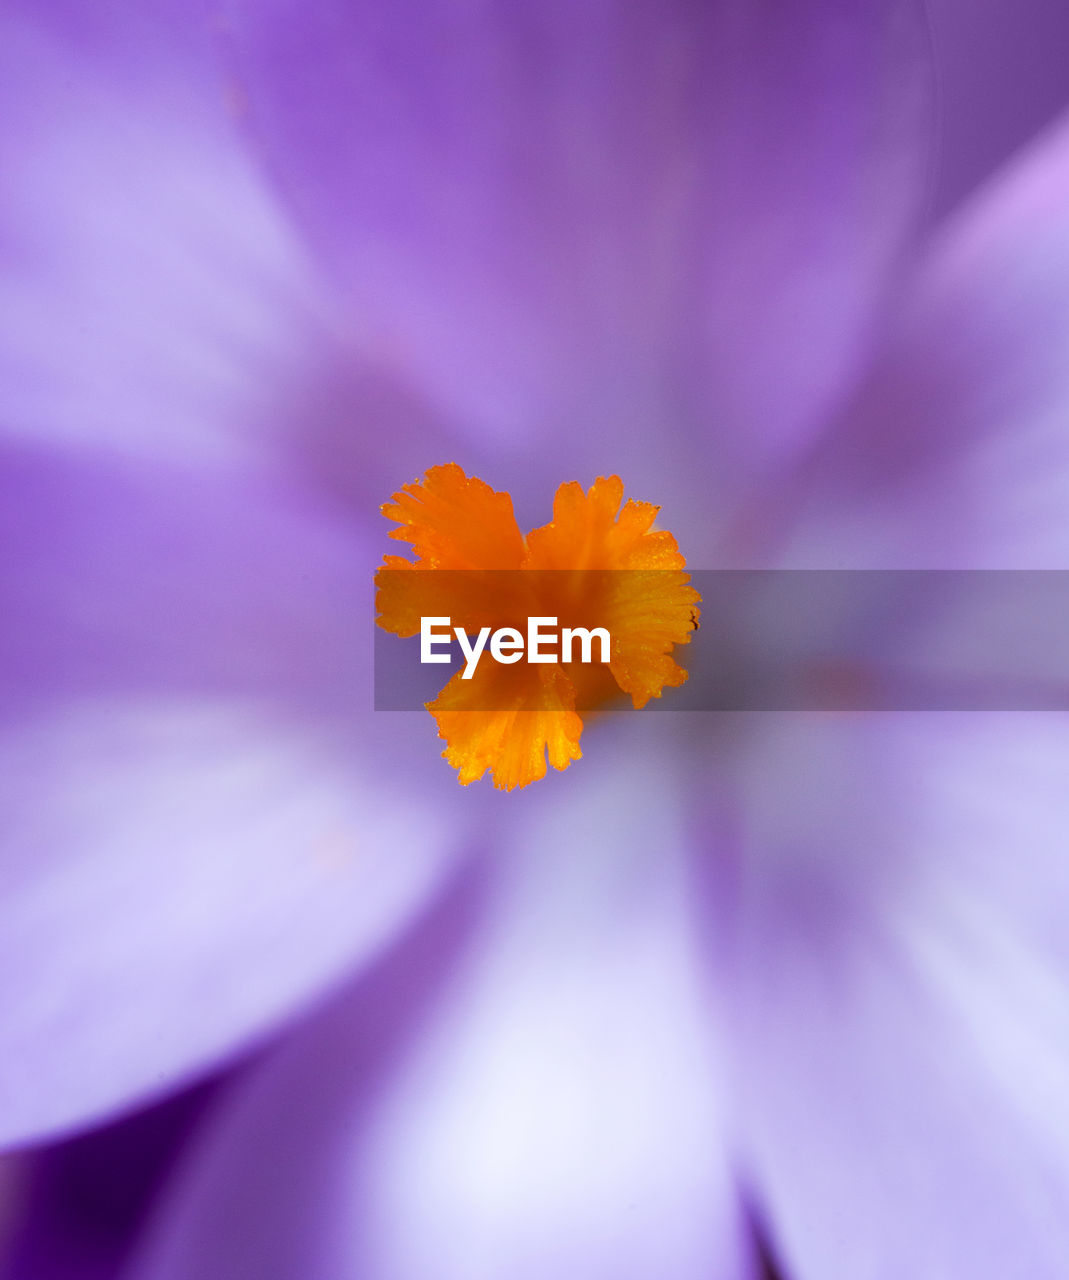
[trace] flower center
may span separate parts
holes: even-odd
[[[628,695],[636,709],[688,677],[672,655],[674,646],[687,643],[698,621],[700,597],[685,571],[685,562],[671,533],[652,529],[658,507],[624,498],[620,477],[599,478],[586,492],[576,481],[560,485],[554,499],[552,521],[523,537],[516,523],[511,498],[452,464],[431,468],[422,479],[404,487],[381,510],[398,524],[389,535],[412,546],[415,560],[388,554],[376,576],[377,624],[399,637],[426,633],[426,619],[446,619],[467,638],[507,631],[528,636],[532,619],[554,619],[562,642],[553,659],[499,644],[488,662],[469,660],[428,707],[447,746],[443,754],[466,786],[489,771],[497,788],[521,787],[546,775],[546,760],[560,771],[581,756],[582,711]],[[565,630],[579,639],[567,655],[562,648]],[[609,636],[598,662],[597,630]]]

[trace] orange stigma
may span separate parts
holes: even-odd
[[[612,639],[608,660],[487,659],[466,673],[457,671],[436,699],[427,705],[447,746],[443,754],[465,786],[490,771],[495,786],[510,791],[546,776],[546,760],[559,771],[581,757],[582,711],[628,694],[636,709],[686,680],[688,674],[672,657],[674,646],[688,643],[698,621],[700,597],[685,571],[685,561],[671,533],[652,529],[659,507],[623,498],[624,486],[619,476],[599,477],[586,493],[576,481],[562,484],[555,493],[552,521],[524,537],[516,522],[511,497],[451,464],[430,468],[423,478],[403,487],[381,511],[398,525],[388,536],[411,545],[415,559],[388,554],[376,576],[377,625],[402,638],[420,634],[423,618],[445,617],[469,634],[496,627],[523,628],[529,618],[552,618],[567,628],[604,628]]]

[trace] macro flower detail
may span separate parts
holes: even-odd
[[[1069,105],[1069,7],[1054,0],[531,3],[523,0],[212,0],[205,6],[15,0],[0,13],[0,609],[0,1275],[5,1280],[975,1280],[1065,1280],[1069,1245],[1068,716],[1062,711],[703,711],[722,689],[748,691],[749,659],[802,636],[904,661],[930,639],[973,690],[976,653],[944,642],[962,612],[937,586],[876,614],[824,608],[828,578],[879,571],[1066,570],[1069,549],[1069,117],[1001,173],[1015,116],[1039,84],[1032,58],[1000,78],[1019,34],[1048,55]],[[612,631],[611,651],[573,665],[502,663],[492,642],[465,668],[423,667],[426,621],[456,650],[542,617]],[[806,608],[784,618],[745,584],[760,573],[791,577]],[[988,184],[956,209],[939,170]],[[600,716],[615,701],[688,713]],[[579,756],[582,767],[520,790],[519,782]],[[367,590],[376,579],[384,628],[368,627]]]
[[[416,560],[388,554],[376,576],[377,624],[401,638],[416,635],[425,616],[447,616],[468,632],[503,626],[521,629],[525,618],[553,618],[564,628],[602,628],[613,638],[609,660],[601,664],[564,655],[558,664],[484,662],[471,672],[457,672],[428,707],[447,746],[443,754],[466,786],[490,771],[496,787],[510,791],[546,776],[546,760],[559,771],[581,757],[582,711],[628,694],[635,709],[686,680],[688,672],[673,658],[674,647],[688,643],[698,621],[700,597],[685,571],[685,561],[672,534],[653,527],[659,507],[624,497],[624,484],[618,476],[599,477],[586,492],[577,482],[562,483],[555,494],[552,520],[524,537],[516,522],[511,497],[451,464],[429,468],[424,478],[403,487],[381,511],[399,524],[389,535],[412,546]]]

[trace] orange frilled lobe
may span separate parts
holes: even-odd
[[[516,522],[511,498],[452,464],[431,468],[423,478],[403,487],[381,511],[398,525],[388,536],[411,545],[415,560],[388,554],[376,578],[377,622],[387,631],[402,637],[418,635],[422,617],[447,617],[473,635],[483,627],[516,626],[522,633],[527,617],[557,617],[559,626],[605,627],[612,639],[608,671],[598,663],[502,664],[485,655],[468,680],[458,671],[428,707],[447,746],[443,754],[466,786],[489,771],[497,788],[522,787],[545,776],[546,760],[559,771],[581,757],[582,710],[625,693],[638,709],[688,676],[671,654],[675,646],[688,643],[697,625],[700,599],[672,534],[652,529],[659,509],[652,504],[623,500],[624,486],[620,477],[598,478],[587,492],[576,481],[560,485],[554,500],[552,521],[523,537]]]

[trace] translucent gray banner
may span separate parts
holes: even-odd
[[[896,710],[1069,710],[1069,571],[871,571],[703,570],[688,572],[690,583],[700,594],[700,624],[671,655],[690,673],[686,682],[650,702],[649,709],[668,711]],[[598,625],[634,598],[637,612],[656,586],[649,571],[389,572],[380,574],[379,606],[400,597],[410,612],[498,628],[512,626],[524,633],[529,616],[557,616],[558,627]],[[466,667],[459,643],[439,643],[436,650],[451,653],[450,663],[422,663],[419,634],[403,640],[376,627],[373,706],[379,710],[412,710],[433,699],[452,675]],[[472,681],[470,709],[497,710],[511,706],[515,686],[506,678]],[[607,701],[602,687],[577,703],[627,711],[632,704],[623,695]],[[480,657],[477,674],[494,661],[488,645]],[[665,595],[680,579],[666,572]],[[640,616],[623,619],[641,630]],[[526,665],[526,653],[513,669]]]

